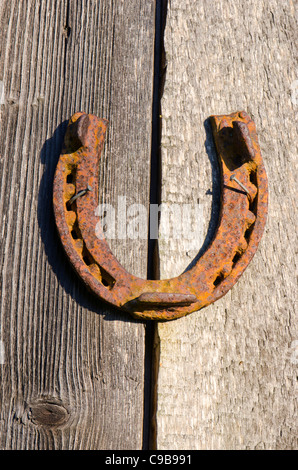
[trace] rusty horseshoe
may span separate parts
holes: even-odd
[[[264,229],[267,214],[268,196],[267,178],[259,147],[255,125],[247,113],[242,111],[227,115],[211,116],[210,119],[221,171],[221,207],[218,226],[213,240],[205,252],[192,268],[175,278],[163,280],[145,280],[128,273],[113,255],[102,233],[95,233],[95,228],[98,223],[96,212],[98,204],[98,180],[99,162],[108,122],[93,115],[79,112],[73,115],[69,121],[64,141],[63,149],[58,162],[54,178],[53,197],[55,220],[64,249],[72,265],[87,287],[102,300],[131,314],[136,318],[158,320],[172,320],[199,310],[220,298],[234,285],[249,263],[256,251]]]

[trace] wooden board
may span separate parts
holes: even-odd
[[[149,194],[155,1],[134,0],[126,3],[122,0],[93,2],[87,0],[72,2],[61,0],[54,2],[11,0],[0,5],[0,35],[1,129],[0,134],[1,176],[0,197],[1,239],[0,255],[1,263],[0,372],[1,376],[0,397],[1,402],[0,449],[141,449],[143,421],[145,329],[143,323],[134,321],[99,302],[87,292],[68,264],[55,231],[51,200],[53,174],[61,148],[67,121],[75,111],[84,111],[109,119],[110,125],[100,171],[102,200],[116,205],[118,195],[127,196],[127,204],[134,202],[148,204]],[[113,248],[120,261],[134,274],[147,277],[147,240],[114,242]]]
[[[162,123],[161,161],[162,175],[161,203],[200,203],[200,228],[194,244],[186,238],[159,241],[161,278],[176,276],[186,268],[199,250],[209,242],[215,227],[218,214],[218,174],[215,151],[206,119],[213,114],[225,114],[245,109],[255,121],[269,180],[270,194],[268,223],[257,254],[235,287],[223,298],[214,304],[185,318],[157,326],[160,353],[157,387],[156,445],[158,449],[297,449],[297,402],[295,396],[297,381],[297,312],[295,308],[297,285],[295,280],[297,232],[297,193],[295,179],[297,152],[297,25],[295,18],[295,3],[291,1],[265,0],[222,0],[215,2],[204,0],[198,2],[171,0],[168,4],[164,42],[167,68],[161,105]]]

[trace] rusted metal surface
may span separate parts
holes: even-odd
[[[236,282],[247,266],[256,251],[263,232],[266,220],[268,199],[267,177],[260,152],[255,125],[246,112],[239,112],[228,115],[210,117],[221,170],[222,183],[221,192],[221,208],[219,224],[214,238],[209,247],[192,268],[175,278],[164,280],[145,280],[134,276],[126,271],[113,255],[104,237],[103,232],[99,233],[96,212],[98,201],[98,175],[99,161],[108,121],[83,113],[77,113],[70,119],[65,138],[63,151],[57,166],[54,182],[54,209],[57,228],[66,253],[73,266],[87,287],[101,299],[131,314],[135,317],[144,319],[171,320],[189,314],[206,306],[223,296]]]

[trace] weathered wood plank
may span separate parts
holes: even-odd
[[[195,241],[196,250],[187,239],[160,241],[160,269],[162,278],[175,276],[184,270],[198,251],[208,233],[209,220],[214,226],[218,209],[218,177],[214,149],[208,128],[203,122],[212,114],[226,114],[243,108],[255,119],[270,186],[269,218],[259,250],[237,285],[221,301],[185,318],[158,326],[160,352],[157,388],[157,449],[297,449],[297,403],[294,398],[297,375],[297,312],[294,307],[297,290],[294,274],[296,269],[297,195],[294,173],[297,152],[297,104],[291,95],[291,86],[297,78],[297,53],[295,9],[293,1],[263,0],[222,0],[215,2],[204,0],[199,2],[170,0],[168,8],[164,42],[167,64],[164,93],[162,100],[162,203],[200,203],[201,230]],[[212,213],[211,192],[216,201]]]
[[[102,199],[116,205],[118,195],[127,196],[127,203],[136,202],[148,205],[149,195],[154,30],[154,1],[66,1],[48,2],[27,0],[0,3],[0,79],[4,86],[4,95],[1,104],[0,162],[1,166],[0,209],[2,223],[0,255],[1,263],[1,366],[1,389],[0,448],[5,449],[140,449],[142,444],[144,378],[144,325],[114,311],[93,298],[84,288],[69,266],[56,234],[52,212],[51,193],[54,169],[60,152],[67,119],[76,111],[85,111],[109,119],[110,125],[101,167]],[[126,268],[140,276],[146,277],[147,261],[147,240],[114,242],[113,249]]]

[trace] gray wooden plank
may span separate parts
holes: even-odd
[[[154,31],[154,1],[66,1],[48,2],[28,0],[0,3],[0,79],[5,89],[1,103],[0,162],[1,167],[0,210],[2,223],[0,252],[1,266],[1,318],[0,322],[1,348],[1,389],[0,448],[5,449],[138,449],[142,448],[145,331],[144,325],[106,306],[87,292],[68,264],[55,231],[51,199],[53,174],[60,151],[68,118],[76,111],[84,111],[109,119],[110,125],[100,170],[102,199],[116,205],[118,195],[127,196],[127,204],[134,202],[148,205],[149,193]],[[147,240],[121,240],[112,244],[115,253],[127,269],[140,276],[146,277],[147,261]]]
[[[186,236],[178,240],[171,238],[160,242],[160,270],[162,278],[176,276],[187,267],[215,226],[218,209],[218,177],[214,147],[205,121],[211,114],[225,114],[244,109],[255,119],[262,153],[268,174],[270,192],[268,224],[257,254],[239,281],[226,296],[214,304],[185,318],[158,326],[160,355],[157,387],[156,445],[158,449],[297,449],[297,402],[295,396],[297,369],[297,310],[295,306],[297,286],[294,276],[297,265],[296,249],[297,239],[297,193],[294,178],[297,153],[297,25],[294,2],[271,0],[222,0],[215,2],[204,0],[199,2],[170,0],[168,7],[164,41],[167,67],[161,107],[162,121],[162,203],[200,203],[200,230],[193,246]],[[207,230],[211,220],[211,231]]]

